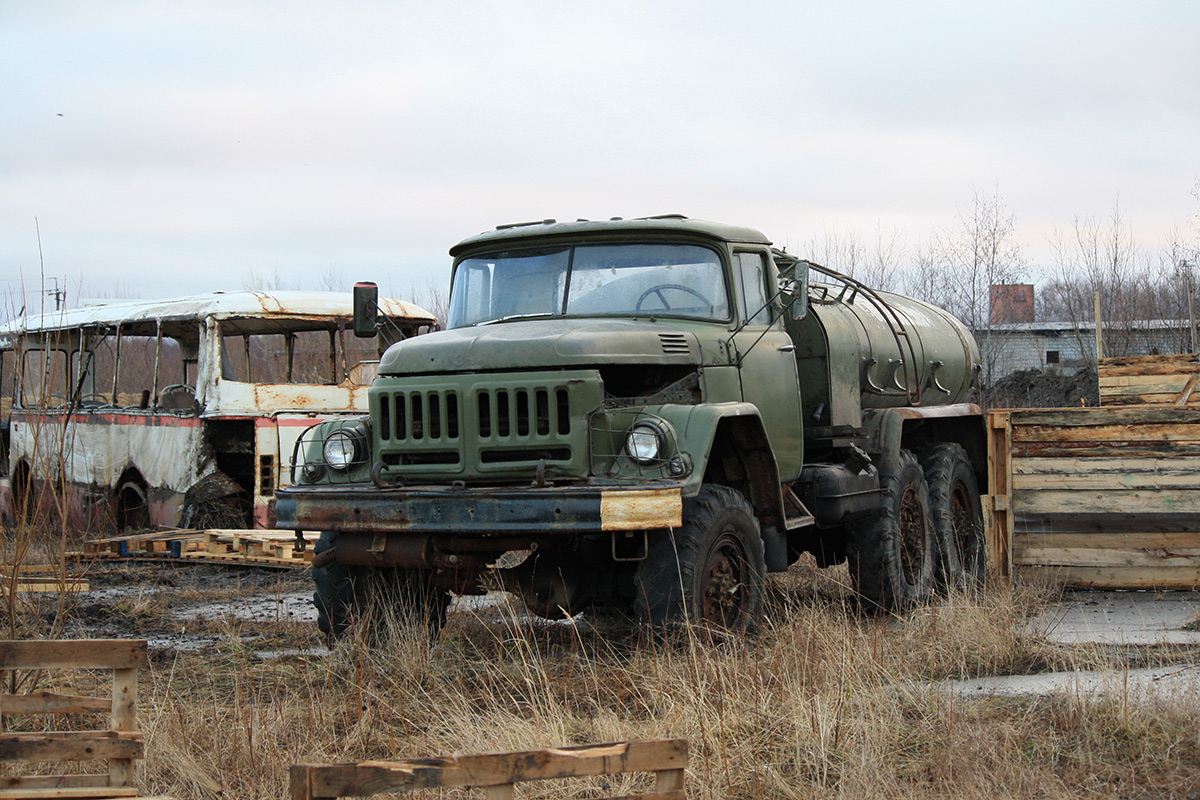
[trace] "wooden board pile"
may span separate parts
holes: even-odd
[[[289,531],[224,529],[178,530],[104,538],[86,543],[80,557],[84,559],[176,559],[204,562],[276,567],[305,567],[313,557],[311,547],[302,552],[294,551],[295,534]]]
[[[1159,355],[1100,359],[1098,371],[1100,406],[1142,405],[1200,406],[1200,392],[1196,391],[1200,378],[1200,361],[1195,353],[1178,355]]]
[[[1200,588],[1200,420],[1200,408],[1132,407],[1110,408],[1000,410],[989,412],[990,523],[1003,552],[997,553],[1000,568],[1019,578],[1048,573],[1069,585],[1089,587],[1187,589]]]

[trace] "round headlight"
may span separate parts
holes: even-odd
[[[626,439],[626,450],[629,455],[641,464],[648,464],[659,458],[664,446],[664,435],[658,427],[647,423],[640,423],[633,426],[628,433]]]
[[[359,438],[344,430],[339,430],[331,433],[326,439],[323,446],[323,455],[325,462],[331,469],[344,470],[360,459]]]

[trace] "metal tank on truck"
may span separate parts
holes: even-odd
[[[294,485],[278,493],[279,527],[321,531],[313,563],[319,623],[334,636],[361,614],[366,596],[387,587],[389,601],[440,624],[452,594],[481,593],[498,578],[536,613],[555,617],[598,604],[623,607],[659,630],[694,623],[740,632],[758,621],[767,573],[783,571],[806,552],[825,567],[847,562],[852,583],[866,604],[898,609],[926,601],[939,588],[980,583],[985,561],[979,492],[987,477],[982,410],[968,401],[979,372],[977,346],[961,323],[937,307],[881,291],[780,250],[757,230],[672,216],[628,220],[545,222],[500,227],[455,245],[448,329],[396,344],[385,353],[370,392],[370,415],[315,425],[296,447]],[[373,288],[360,284],[356,333],[374,335]]]

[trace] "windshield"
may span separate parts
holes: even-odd
[[[623,245],[587,245],[505,251],[464,260],[458,264],[452,284],[448,327],[455,328],[509,319],[545,316],[648,315],[696,318],[723,321],[730,318],[725,277],[718,252],[698,245],[658,244],[631,244]]]

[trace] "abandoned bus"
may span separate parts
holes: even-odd
[[[275,489],[290,482],[292,446],[303,430],[326,416],[365,411],[375,365],[387,345],[436,327],[432,314],[403,300],[378,299],[379,332],[368,340],[353,336],[351,294],[287,291],[240,291],[157,301],[108,304],[20,318],[0,327],[0,380],[4,385],[3,458],[11,512],[29,517],[37,511],[53,511],[72,528],[117,530],[158,526],[200,528],[272,528]]]

